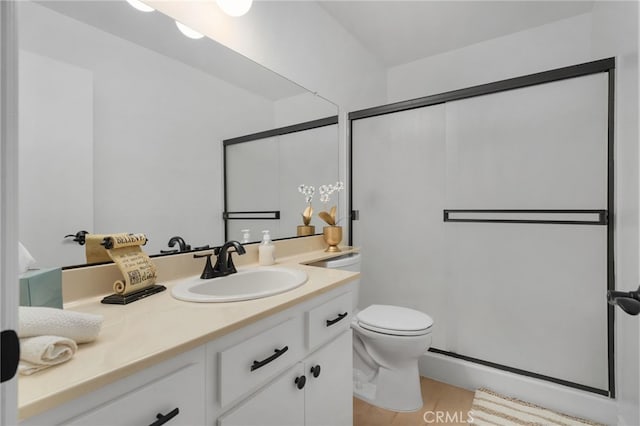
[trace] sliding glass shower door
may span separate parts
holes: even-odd
[[[491,212],[467,212],[464,222],[445,222],[449,309],[447,318],[449,333],[445,350],[596,389],[607,389],[607,228],[599,215],[585,211],[607,211],[607,74],[587,76],[446,103],[446,177],[445,194],[447,210],[503,210]]]
[[[611,390],[611,313],[606,303],[606,290],[612,285],[611,176],[611,115],[609,65],[567,76],[566,69],[489,85],[485,95],[479,87],[469,89],[469,96],[456,92],[426,98],[421,107],[417,101],[408,101],[405,108],[387,106],[351,114],[353,210],[358,211],[358,219],[352,222],[353,244],[363,248],[361,304],[386,303],[412,307],[430,314],[435,320],[432,348],[438,352],[609,396]]]

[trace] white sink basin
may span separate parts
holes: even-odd
[[[172,296],[181,300],[193,302],[227,302],[248,300],[266,297],[291,290],[307,282],[307,275],[304,271],[279,267],[259,267],[245,270],[223,277],[204,280],[196,276],[185,280],[172,288]]]

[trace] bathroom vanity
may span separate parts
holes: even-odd
[[[169,290],[181,280],[167,281],[168,291],[125,306],[101,305],[97,298],[79,301],[66,309],[97,313],[106,316],[102,331],[96,342],[82,346],[71,361],[33,376],[21,377],[19,383],[19,410],[22,425],[82,424],[137,425],[166,424],[185,425],[352,425],[352,345],[350,324],[356,273],[325,269],[304,265],[328,255],[319,250],[279,260],[278,266],[303,270],[309,277],[305,284],[291,291],[262,299],[225,303],[194,303],[175,300]]]

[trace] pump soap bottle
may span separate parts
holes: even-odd
[[[258,248],[259,252],[259,265],[264,266],[273,265],[275,262],[275,247],[271,241],[270,234],[268,230],[262,231],[263,235],[263,239]]]

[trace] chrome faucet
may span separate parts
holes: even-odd
[[[213,253],[202,255],[193,254],[193,258],[201,258],[206,257],[207,259],[204,269],[200,277],[202,279],[208,279],[226,276],[237,272],[232,259],[232,252],[228,252],[229,248],[233,247],[238,254],[242,255],[246,253],[244,246],[237,241],[229,241],[219,248],[215,248]],[[211,257],[214,253],[217,257],[215,266],[212,266]]]

